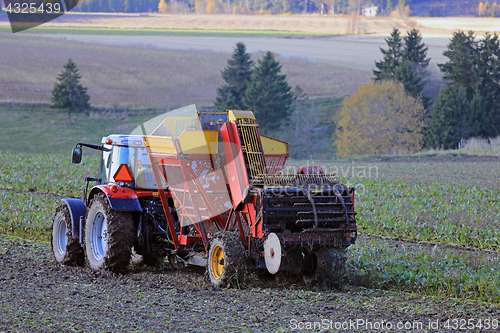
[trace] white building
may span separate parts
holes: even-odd
[[[362,15],[368,17],[375,17],[377,14],[377,9],[378,7],[373,4],[369,4],[371,5],[364,6],[362,9]]]

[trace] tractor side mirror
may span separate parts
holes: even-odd
[[[73,163],[77,164],[81,162],[82,156],[82,148],[80,147],[74,147],[72,153],[72,163]]]

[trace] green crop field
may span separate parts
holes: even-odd
[[[489,182],[490,188],[474,186],[487,180],[488,175],[497,176],[494,181],[498,182],[498,163],[494,161],[462,158],[461,162],[430,158],[423,161],[390,163],[378,161],[371,165],[367,162],[356,162],[357,170],[377,166],[379,172],[361,177],[344,174],[341,178],[346,183],[357,186],[356,207],[361,235],[356,245],[349,248],[348,255],[349,284],[372,288],[413,291],[422,294],[452,297],[462,297],[490,302],[500,301],[500,274],[497,269],[500,259],[497,252],[500,248],[499,220],[500,214],[500,191],[494,189],[496,183]],[[51,223],[55,208],[62,196],[78,197],[82,194],[85,176],[94,176],[98,166],[98,157],[86,157],[80,165],[72,165],[69,155],[0,153],[0,188],[9,189],[0,191],[0,216],[1,222],[0,236],[18,236],[45,241],[49,239]],[[468,165],[478,171],[476,178],[472,174],[460,184],[455,184],[454,176]],[[322,163],[329,170],[345,168],[354,163],[340,162]],[[442,175],[441,182],[436,183],[431,172],[424,173],[425,168]],[[288,166],[310,165],[311,161],[291,161]]]
[[[361,232],[416,240],[475,247],[483,249],[500,250],[500,158],[492,157],[464,157],[454,158],[429,158],[412,161],[407,160],[384,162],[318,162],[328,172],[337,174],[346,183],[357,188],[357,208],[359,212],[359,227]],[[291,171],[299,166],[301,161],[292,161],[288,166]]]

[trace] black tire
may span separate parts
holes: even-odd
[[[63,204],[56,209],[56,213],[53,221],[51,237],[51,243],[54,256],[58,263],[64,265],[80,266],[84,264],[85,260],[84,251],[78,239],[74,239],[72,236],[72,222],[70,212],[67,205]]]
[[[86,217],[85,234],[85,249],[88,265],[94,270],[108,269],[114,272],[125,272],[131,260],[131,252],[134,242],[135,232],[133,219],[130,213],[115,211],[110,207],[107,198],[102,194],[97,194],[92,200]]]
[[[244,248],[240,237],[236,233],[228,232],[218,232],[211,240],[207,263],[207,276],[211,283],[216,287],[240,287],[244,273],[246,257]]]
[[[323,248],[316,252],[317,260],[317,265],[316,276],[319,284],[326,288],[330,288],[341,289],[345,275],[345,271],[346,257],[344,248]]]

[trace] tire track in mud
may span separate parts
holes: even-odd
[[[320,289],[294,284],[281,284],[275,281],[243,289],[229,289],[213,288],[202,275],[186,269],[177,271],[161,266],[154,268],[137,267],[125,274],[116,274],[104,271],[95,272],[85,267],[67,267],[57,265],[53,260],[49,243],[15,239],[0,239],[0,331],[47,332],[84,332],[97,331],[120,332],[128,331],[169,332],[187,332],[241,331],[262,332],[289,331],[317,323],[326,323],[322,331],[339,332],[379,332],[372,327],[364,325],[349,326],[345,329],[337,329],[335,325],[360,320],[367,322],[390,322],[394,326],[399,322],[422,323],[422,329],[412,329],[411,332],[446,332],[451,330],[428,330],[425,325],[430,321],[443,321],[447,318],[498,318],[500,308],[498,304],[491,305],[463,300],[437,298],[406,293],[398,293],[354,287],[348,287],[342,291]],[[390,330],[400,332],[404,330]]]

